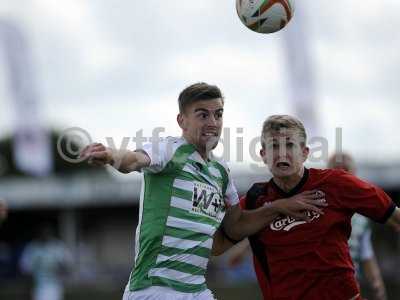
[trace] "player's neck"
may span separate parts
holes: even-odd
[[[285,177],[273,177],[273,180],[276,185],[282,190],[286,192],[289,192],[299,184],[302,179],[304,175],[304,167],[302,167],[298,172],[292,175]]]
[[[196,147],[197,152],[198,152],[205,162],[207,162],[209,158],[210,152],[211,151],[201,150]]]
[[[187,137],[183,134],[182,136],[185,140],[187,143],[192,144],[195,148],[196,150],[203,159],[206,163],[207,162],[210,156],[211,151],[209,150],[205,147],[201,147],[194,142],[188,137]]]

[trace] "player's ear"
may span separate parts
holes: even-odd
[[[177,116],[177,122],[179,126],[182,130],[185,130],[186,128],[185,119],[182,113],[179,113]]]
[[[265,149],[263,148],[261,148],[259,153],[264,163],[267,164],[267,153]]]
[[[303,155],[303,161],[304,163],[307,159],[309,155],[310,150],[309,147],[305,146],[301,147],[304,149],[302,149]]]

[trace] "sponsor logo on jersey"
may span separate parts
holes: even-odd
[[[216,188],[210,185],[199,182],[194,182],[194,186],[192,202],[193,203],[192,208],[192,212],[198,214],[203,215],[220,220],[222,220],[225,210],[226,209],[222,194],[218,192]]]
[[[279,231],[283,230],[284,231],[288,231],[297,226],[303,224],[308,223],[305,221],[299,220],[289,216],[283,216],[276,218],[270,225],[270,229],[274,231]],[[320,214],[317,213],[312,211],[307,211],[306,213],[310,220],[311,221],[320,217]]]

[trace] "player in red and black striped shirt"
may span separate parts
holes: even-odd
[[[398,231],[400,227],[400,211],[382,189],[364,181],[342,170],[332,170],[306,169],[303,165],[309,153],[306,143],[306,135],[304,127],[301,122],[291,116],[272,116],[265,121],[263,126],[261,155],[274,177],[269,182],[255,184],[241,201],[242,209],[253,209],[269,204],[277,199],[290,197],[307,190],[315,190],[324,195],[328,205],[322,214],[305,212],[309,217],[308,223],[283,215],[279,216],[264,230],[249,238],[254,257],[254,263],[260,287],[266,300],[340,300],[361,299],[355,276],[347,242],[351,232],[351,217],[356,212],[381,223],[392,224]]]

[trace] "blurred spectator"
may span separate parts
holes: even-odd
[[[8,211],[6,203],[3,199],[0,199],[0,225],[6,220]]]
[[[355,267],[357,279],[360,279],[361,275],[364,275],[374,294],[374,300],[386,300],[386,291],[379,267],[377,263],[371,241],[371,230],[369,220],[363,216],[356,213],[352,218],[352,232],[349,241],[350,252]],[[350,155],[343,153],[339,154],[334,154],[330,159],[328,163],[328,168],[342,169],[352,174],[356,174],[356,169],[354,161]]]
[[[56,238],[52,228],[48,224],[40,228],[37,238],[30,242],[23,251],[20,263],[20,267],[23,272],[32,276],[34,281],[34,287],[32,297],[33,300],[62,300],[64,291],[63,284],[63,279],[72,264],[72,258],[71,254],[66,247],[63,242]]]

